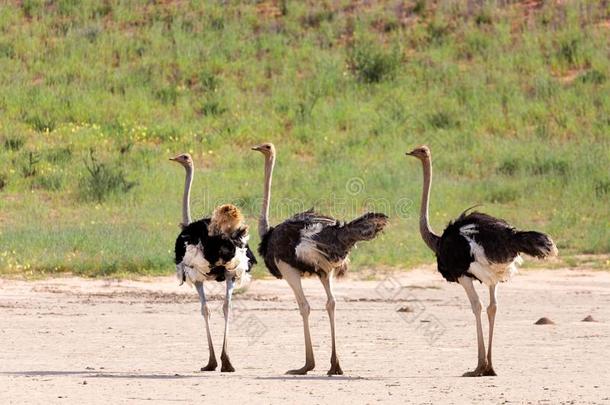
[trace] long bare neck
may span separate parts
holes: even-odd
[[[265,157],[265,174],[264,193],[262,206],[261,210],[261,214],[259,220],[258,229],[259,235],[261,238],[268,232],[269,228],[269,208],[270,204],[271,192],[272,174],[275,161],[275,154],[270,155]]]
[[[193,165],[185,166],[186,174],[185,183],[183,195],[182,208],[182,226],[186,226],[191,223],[190,202],[190,194],[194,173]]]
[[[429,222],[429,200],[431,185],[432,170],[431,165],[431,159],[430,158],[422,160],[424,177],[420,212],[420,218],[419,227],[421,236],[426,244],[434,253],[438,253],[438,246],[440,237],[432,231]]]

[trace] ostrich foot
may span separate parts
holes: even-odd
[[[208,364],[200,369],[202,371],[214,371],[217,367],[217,363],[215,358],[210,358]]]
[[[483,364],[484,365],[478,365],[477,368],[473,371],[469,371],[463,374],[462,376],[465,377],[478,377],[483,376],[487,368],[487,366]]]
[[[334,375],[343,375],[343,372],[339,363],[337,359],[337,361],[333,363],[331,363],[331,366],[327,373],[327,375],[331,376]]]
[[[231,363],[229,358],[228,355],[227,355],[223,353],[223,355],[221,355],[221,372],[235,372],[235,370]]]
[[[498,376],[491,365],[488,365],[485,369],[483,373],[484,376]]]
[[[306,375],[308,371],[314,370],[315,364],[311,364],[311,365],[306,364],[306,365],[299,369],[290,370],[285,373],[288,375]]]

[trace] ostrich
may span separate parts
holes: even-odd
[[[434,233],[430,227],[428,218],[429,196],[431,185],[431,154],[428,146],[421,146],[406,154],[422,161],[424,175],[419,227],[424,243],[436,254],[438,270],[447,281],[460,283],[466,292],[476,319],[478,350],[478,363],[475,370],[466,372],[464,376],[472,377],[496,375],[492,365],[492,343],[497,303],[497,283],[507,281],[517,270],[517,266],[522,263],[521,252],[538,258],[546,258],[557,254],[557,249],[551,238],[545,234],[533,231],[519,231],[503,220],[476,211],[469,213],[470,208],[465,211],[455,220],[449,223],[441,236]],[[489,325],[489,347],[486,355],[483,335],[481,317],[482,305],[474,287],[473,280],[477,280],[489,287],[490,303],[487,309]]]
[[[232,295],[236,283],[241,286],[249,277],[249,273],[256,260],[247,243],[249,236],[238,208],[229,204],[218,207],[212,217],[191,222],[190,207],[190,189],[192,184],[194,168],[191,155],[184,153],[169,159],[182,165],[186,172],[186,178],[182,206],[182,230],[175,242],[175,259],[177,275],[181,285],[186,281],[190,285],[194,285],[198,293],[201,304],[201,312],[205,322],[209,351],[209,360],[207,365],[201,368],[201,371],[214,371],[217,366],[209,325],[210,311],[206,299],[203,284],[205,280],[226,281],[226,292],[223,310],[225,323],[223,344],[221,356],[221,372],[235,372],[227,353],[229,319]]]
[[[272,175],[275,159],[275,149],[273,144],[266,143],[251,148],[264,154],[265,160],[264,198],[258,228],[261,241],[259,252],[271,274],[278,278],[285,278],[293,291],[303,320],[305,344],[306,362],[302,368],[288,371],[286,374],[303,375],[314,368],[315,364],[309,326],[310,307],[302,289],[301,278],[304,274],[317,274],[323,284],[327,297],[326,308],[329,314],[332,342],[331,365],[327,375],[339,375],[343,374],[336,351],[335,336],[335,299],[333,291],[333,278],[345,274],[348,264],[348,255],[351,249],[357,242],[372,239],[387,225],[387,216],[380,213],[368,213],[348,223],[342,223],[330,217],[318,214],[311,210],[297,214],[274,227],[269,226],[269,211]]]

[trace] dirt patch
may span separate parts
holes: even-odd
[[[311,307],[310,323],[317,368],[307,376],[285,376],[285,370],[302,366],[304,355],[302,322],[291,290],[283,280],[257,281],[234,297],[229,351],[236,373],[197,372],[208,359],[205,331],[196,292],[187,286],[178,287],[173,277],[134,281],[58,278],[31,282],[0,279],[0,351],[0,397],[3,403],[94,403],[173,402],[272,403],[479,403],[543,403],[552,397],[552,403],[602,403],[609,399],[604,371],[610,368],[607,350],[610,334],[610,273],[599,271],[561,270],[523,271],[508,283],[501,285],[494,341],[494,366],[498,377],[464,378],[460,375],[476,365],[476,341],[474,318],[464,291],[459,285],[446,283],[437,272],[425,270],[386,275],[380,280],[343,279],[336,282],[338,352],[345,375],[329,378],[330,334],[324,289],[316,278],[302,282]],[[216,352],[220,352],[223,330],[222,304],[224,285],[210,282],[207,289],[212,311],[211,326]],[[556,323],[553,327],[539,327],[532,323],[543,314]],[[477,287],[485,309],[488,293],[483,286]],[[580,322],[589,315],[599,322]],[[483,309],[485,336],[488,319]]]

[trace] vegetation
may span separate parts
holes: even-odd
[[[261,201],[263,157],[248,150],[252,144],[273,140],[279,149],[274,188],[272,217],[277,220],[314,205],[321,211],[348,219],[371,207],[389,213],[392,224],[379,241],[362,245],[353,255],[354,267],[406,267],[433,260],[416,231],[422,168],[403,154],[418,144],[430,144],[434,155],[435,177],[430,218],[438,231],[465,208],[481,202],[485,211],[505,218],[516,225],[550,232],[565,258],[610,252],[610,96],[610,11],[607,2],[588,1],[466,2],[455,1],[307,2],[285,0],[232,2],[149,0],[136,1],[10,0],[0,7],[0,172],[0,272],[26,275],[65,271],[88,275],[170,273],[173,242],[179,228],[183,169],[166,159],[179,152],[192,152],[198,168],[194,182],[193,206],[196,216],[208,215],[219,201],[240,204],[254,226]],[[252,244],[259,243],[254,230]]]

